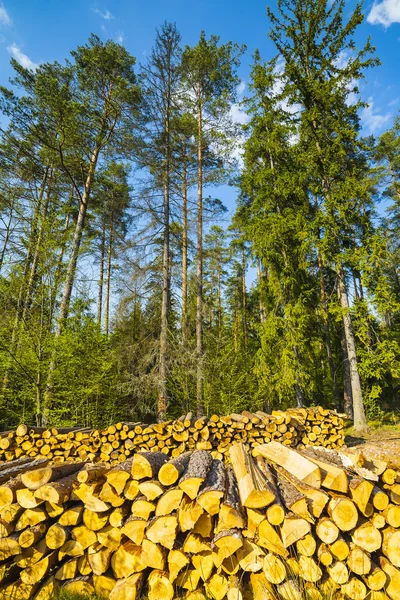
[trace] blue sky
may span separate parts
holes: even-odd
[[[7,85],[12,72],[9,62],[12,55],[25,66],[32,67],[42,62],[58,60],[62,61],[74,47],[85,42],[92,31],[105,39],[109,37],[124,44],[139,62],[144,61],[153,43],[156,28],[165,20],[176,21],[185,44],[195,44],[201,30],[221,36],[222,41],[232,40],[247,45],[247,51],[243,59],[239,74],[242,81],[240,88],[245,93],[252,53],[258,47],[266,60],[274,55],[274,48],[267,37],[268,21],[265,15],[266,0],[232,0],[228,3],[221,0],[140,0],[71,0],[67,2],[58,0],[4,0],[0,5],[0,85]],[[378,0],[364,3],[366,19],[357,32],[356,41],[360,47],[370,35],[383,65],[367,72],[367,80],[361,84],[360,89],[363,99],[369,102],[369,107],[363,110],[361,115],[364,133],[378,135],[391,124],[400,104],[399,60],[400,56],[400,0]],[[233,213],[235,202],[235,190],[223,186],[217,193]],[[355,5],[354,0],[348,0],[347,5],[349,15]],[[237,118],[242,119],[240,111],[236,109]]]

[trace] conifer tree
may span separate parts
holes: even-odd
[[[316,244],[324,260],[335,270],[339,303],[341,307],[344,331],[350,367],[355,430],[363,431],[367,426],[358,367],[355,339],[348,298],[345,254],[346,246],[343,225],[349,228],[360,219],[361,205],[367,193],[360,177],[357,161],[359,147],[357,110],[361,103],[351,104],[347,101],[350,91],[356,91],[354,83],[363,77],[365,69],[378,63],[372,56],[373,49],[369,40],[361,50],[356,50],[353,36],[356,29],[363,20],[361,5],[357,5],[347,22],[344,18],[345,0],[335,0],[332,4],[326,0],[279,0],[276,13],[268,9],[271,26],[269,35],[285,62],[283,75],[289,89],[291,103],[300,105],[300,133],[305,149],[304,167],[308,169],[310,180],[310,190],[317,197],[319,208],[317,218],[325,238]]]
[[[197,230],[196,253],[196,341],[197,363],[197,412],[200,417],[204,414],[204,403],[203,386],[204,380],[203,365],[204,355],[203,332],[203,204],[204,149],[213,141],[220,153],[226,150],[228,140],[226,133],[229,129],[229,114],[230,106],[234,102],[238,81],[236,70],[239,64],[240,56],[244,50],[234,43],[219,44],[219,37],[211,36],[208,41],[203,31],[197,45],[191,48],[186,45],[182,59],[182,72],[183,82],[188,93],[186,100],[197,120],[196,140],[197,144]]]
[[[157,417],[160,422],[165,421],[168,404],[167,388],[169,311],[171,290],[170,229],[172,193],[172,179],[174,168],[173,125],[178,109],[180,86],[181,37],[174,23],[165,23],[157,33],[154,47],[146,64],[142,66],[141,79],[143,98],[143,109],[146,131],[141,163],[149,167],[157,189],[162,190],[163,204],[161,221],[163,234],[162,263],[162,287],[159,368],[159,394],[157,404]]]

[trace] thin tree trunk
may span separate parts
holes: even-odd
[[[357,300],[361,297],[359,295],[357,283],[356,276],[353,270],[352,271],[352,276],[354,289],[355,297]]]
[[[27,254],[25,260],[23,273],[17,303],[13,327],[11,336],[10,345],[11,352],[14,351],[16,342],[18,338],[19,327],[24,304],[24,299],[27,281],[31,266],[33,254],[33,249],[37,234],[37,230],[44,193],[47,183],[49,168],[47,167],[44,174],[41,187],[39,191],[38,201],[36,203],[33,215],[31,231],[30,230]],[[9,372],[12,364],[12,358],[10,358],[5,372],[3,378],[2,386],[3,390],[7,389]]]
[[[106,281],[105,304],[105,316],[104,323],[105,333],[108,338],[109,334],[109,325],[110,303],[111,275],[112,265],[113,236],[113,217],[111,214],[111,219],[109,235],[109,241],[107,251]]]
[[[66,235],[68,230],[70,219],[70,214],[68,213],[66,217],[62,235],[62,240],[60,246],[60,251],[55,270],[54,279],[54,283],[52,289],[50,300],[50,307],[49,326],[50,330],[52,326],[56,302],[57,295],[61,279],[62,268],[64,256],[66,248],[67,237]]]
[[[222,333],[222,310],[221,289],[221,262],[220,260],[218,265],[217,280],[217,299],[218,321],[218,334],[219,338],[221,337]]]
[[[163,218],[163,245],[162,268],[162,287],[161,310],[160,337],[159,372],[159,392],[157,406],[157,418],[158,422],[162,422],[166,420],[166,416],[168,403],[167,388],[167,364],[168,342],[168,330],[170,302],[170,162],[171,158],[170,153],[170,118],[171,104],[170,55],[167,56],[167,91],[166,98],[164,131],[166,142],[164,179]]]
[[[235,306],[234,327],[234,350],[236,354],[238,352],[239,344],[239,322],[238,324],[239,316],[238,305],[237,298],[235,298]]]
[[[41,220],[41,223],[36,243],[31,266],[30,273],[23,306],[22,317],[22,321],[25,322],[28,310],[30,309],[32,301],[33,293],[36,277],[42,250],[43,239],[47,225],[48,208],[50,204],[52,175],[53,173],[52,169],[50,169],[48,177],[47,191],[40,220]]]
[[[246,271],[246,265],[244,245],[243,243],[242,250],[242,317],[243,327],[244,345],[247,349],[248,338],[247,317],[246,311],[247,313],[246,292],[246,283],[245,279]]]
[[[162,281],[161,316],[160,339],[159,372],[159,391],[157,407],[157,418],[158,422],[162,422],[166,420],[167,404],[167,356],[168,334],[168,317],[169,295],[170,250],[169,233],[169,176],[167,176],[167,180],[164,185],[163,241]]]
[[[303,407],[305,403],[304,392],[303,392],[301,379],[298,373],[299,369],[296,369],[295,383],[295,387],[296,403],[299,408]],[[300,361],[299,358],[299,352],[297,346],[294,346],[294,351],[296,359],[296,363],[298,366]]]
[[[203,296],[203,213],[203,167],[202,162],[203,158],[202,153],[202,112],[201,101],[199,98],[198,107],[198,113],[197,117],[198,125],[197,158],[197,175],[198,183],[197,206],[197,247],[196,270],[196,342],[197,364],[197,375],[196,379],[197,389],[197,413],[198,417],[204,416],[203,377]]]
[[[354,425],[354,430],[362,432],[368,428],[362,396],[361,383],[358,370],[355,341],[349,307],[343,267],[339,266],[337,270],[337,285],[339,301],[342,309],[342,314],[347,353],[350,369],[350,377],[353,403]]]
[[[188,191],[187,176],[186,153],[186,148],[184,148],[185,158],[183,164],[183,203],[182,207],[183,217],[182,248],[182,320],[181,324],[182,334],[182,343],[183,347],[186,347],[187,341],[187,295],[188,283],[187,279],[188,271],[188,214],[187,195]]]
[[[57,324],[55,333],[54,346],[50,362],[43,402],[43,412],[42,417],[43,425],[47,426],[49,419],[49,413],[53,389],[53,381],[56,362],[57,343],[62,333],[64,325],[68,315],[71,296],[75,278],[77,264],[83,232],[88,203],[96,169],[100,148],[96,148],[92,154],[83,194],[81,198],[78,216],[75,228],[74,237],[72,243],[71,253],[67,268],[63,291],[57,320]]]
[[[266,319],[265,308],[262,298],[262,279],[261,262],[259,258],[257,260],[257,277],[258,281],[259,297],[259,309],[260,323],[264,323]]]
[[[344,412],[349,419],[353,420],[353,406],[352,393],[350,371],[350,365],[349,363],[345,337],[343,321],[342,320],[341,329],[341,348],[342,352],[343,372],[344,399]]]
[[[11,202],[9,217],[7,225],[2,249],[0,256],[0,273],[4,263],[5,254],[7,249],[8,242],[10,237],[10,232],[13,215],[13,211],[15,199],[14,195]]]
[[[103,298],[104,276],[104,272],[105,250],[105,220],[103,217],[102,224],[102,230],[100,248],[100,253],[99,276],[98,291],[97,314],[97,322],[101,330],[102,320],[102,310]]]
[[[323,272],[323,260],[320,252],[318,249],[318,263],[320,286],[320,295],[323,312],[323,320],[325,336],[325,342],[329,367],[332,383],[333,394],[337,410],[340,412],[341,408],[340,396],[336,380],[336,373],[331,344],[330,334],[329,315],[326,297],[325,284]]]

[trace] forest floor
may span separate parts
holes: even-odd
[[[377,458],[379,454],[394,454],[399,455],[400,451],[400,423],[389,425],[384,424],[378,425],[374,423],[371,426],[371,432],[362,437],[354,435],[351,428],[346,430],[345,440],[346,444],[349,448],[366,449],[373,451]]]

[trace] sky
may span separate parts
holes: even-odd
[[[7,86],[12,72],[9,59],[13,57],[25,67],[34,68],[42,62],[63,61],[76,46],[84,43],[92,32],[97,34],[103,39],[111,38],[123,44],[136,58],[138,63],[144,62],[153,45],[156,28],[166,20],[176,22],[182,36],[182,43],[192,45],[197,42],[201,30],[205,30],[207,35],[214,34],[219,35],[222,42],[233,41],[248,46],[239,71],[241,83],[238,88],[239,98],[246,94],[252,54],[257,47],[265,60],[275,56],[274,46],[267,37],[269,25],[265,10],[266,0],[194,0],[24,0],[0,0],[0,85]],[[369,35],[383,65],[367,72],[366,80],[360,84],[361,97],[370,105],[361,111],[361,120],[364,134],[378,135],[390,126],[400,107],[400,80],[399,76],[400,50],[400,0],[378,0],[364,2],[365,22],[358,28],[355,39],[358,47],[362,47]],[[230,215],[234,212],[236,193],[235,189],[225,186],[218,189],[218,197],[227,205]],[[244,115],[238,107],[234,107],[233,114],[237,120],[243,121]],[[346,6],[349,16],[354,8],[355,0],[348,0]],[[270,7],[274,9],[276,0],[271,0]]]

